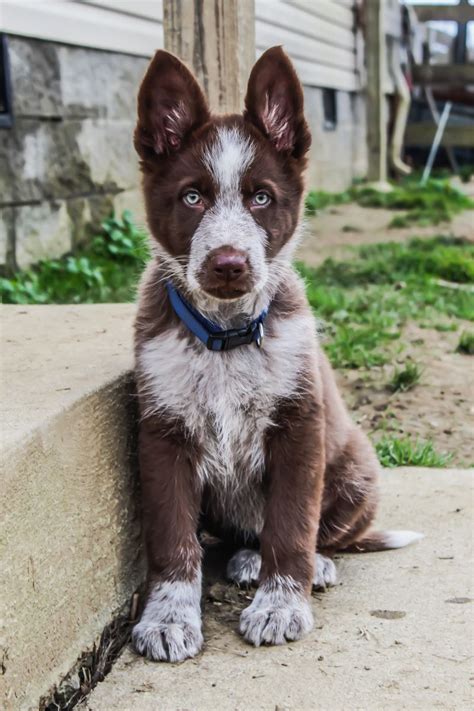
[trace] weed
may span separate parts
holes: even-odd
[[[440,323],[434,324],[434,328],[439,332],[453,332],[457,330],[458,328],[458,324],[454,322],[450,323]]]
[[[359,233],[363,231],[358,227],[350,224],[345,224],[347,225],[343,225],[342,230],[343,233]]]
[[[132,300],[138,276],[148,256],[148,252],[145,235],[136,227],[129,212],[125,211],[121,219],[112,217],[104,221],[101,233],[94,238],[90,246],[78,250],[77,254],[64,257],[60,259],[45,260],[30,269],[16,273],[12,279],[0,279],[0,292],[3,302],[20,304],[43,303],[87,303]]]
[[[353,200],[351,191],[347,191],[340,193],[331,193],[324,191],[310,191],[307,195],[305,201],[305,208],[306,214],[310,216],[317,214],[317,212],[331,205],[335,205],[348,203]]]
[[[386,436],[374,444],[380,463],[385,467],[412,466],[437,467],[445,467],[451,460],[453,455],[446,453],[437,453],[432,442],[428,441],[414,440],[409,437],[398,438]]]
[[[412,361],[408,361],[402,369],[395,368],[392,376],[388,384],[388,387],[391,392],[406,392],[414,388],[419,383],[422,373],[420,366],[416,363]]]
[[[474,355],[474,331],[466,331],[461,334],[456,350],[457,352],[469,355]]]

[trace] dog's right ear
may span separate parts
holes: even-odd
[[[187,134],[207,121],[210,116],[208,107],[202,91],[193,75],[177,57],[163,50],[159,50],[152,59],[141,85],[138,96],[138,120],[134,136],[134,144],[137,152],[142,159],[151,158],[157,154],[171,153],[178,150]]]

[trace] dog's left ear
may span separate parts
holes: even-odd
[[[304,100],[302,87],[291,61],[280,46],[268,49],[255,64],[250,75],[245,102],[244,117],[258,127],[279,152],[287,152],[296,158],[301,158],[308,150],[311,144],[311,136],[304,115]]]

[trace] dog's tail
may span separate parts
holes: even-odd
[[[346,547],[340,552],[361,553],[374,552],[402,548],[424,538],[424,534],[408,530],[388,530],[390,531],[370,532],[365,535],[359,540]]]

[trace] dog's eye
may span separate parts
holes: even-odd
[[[271,202],[271,198],[269,194],[263,191],[259,191],[254,195],[252,199],[252,203],[254,206],[261,207],[267,206]]]
[[[183,195],[183,200],[188,206],[195,207],[201,203],[201,197],[199,193],[195,190],[189,190]]]

